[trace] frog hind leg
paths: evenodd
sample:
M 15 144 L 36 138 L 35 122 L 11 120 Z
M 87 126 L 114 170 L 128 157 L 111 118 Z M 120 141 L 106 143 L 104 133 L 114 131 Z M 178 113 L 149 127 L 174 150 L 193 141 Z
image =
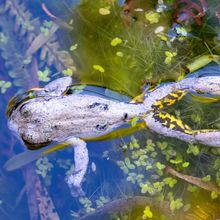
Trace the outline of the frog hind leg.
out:
M 172 137 L 185 141 L 189 143 L 198 143 L 215 147 L 220 147 L 220 131 L 216 130 L 193 130 L 187 125 L 180 120 L 169 114 L 161 111 L 156 111 L 156 112 L 148 114 L 147 116 L 143 118 L 148 128 L 156 132 L 165 136 Z
M 65 141 L 72 145 L 73 145 L 74 153 L 74 168 L 75 166 L 74 172 L 73 172 L 67 177 L 66 181 L 70 189 L 71 193 L 73 197 L 84 196 L 85 194 L 81 187 L 84 177 L 86 173 L 89 161 L 88 151 L 87 149 L 86 142 L 78 138 L 72 137 Z
M 186 78 L 178 82 L 177 85 L 180 89 L 184 90 L 187 92 L 192 92 L 203 93 L 208 94 L 214 96 L 219 96 L 220 94 L 220 75 L 216 75 L 212 76 L 213 75 L 208 76 L 209 75 L 205 76 L 199 77 L 194 77 Z

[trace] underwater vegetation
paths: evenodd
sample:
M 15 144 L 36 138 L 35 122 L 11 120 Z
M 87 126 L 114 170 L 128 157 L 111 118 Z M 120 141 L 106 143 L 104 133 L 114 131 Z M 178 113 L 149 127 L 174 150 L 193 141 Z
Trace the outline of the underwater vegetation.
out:
M 0 4 L 0 71 L 5 73 L 0 75 L 1 101 L 1 115 L 5 114 L 6 104 L 13 95 L 31 88 L 44 85 L 53 79 L 66 75 L 72 76 L 77 83 L 99 85 L 126 95 L 131 99 L 140 94 L 143 86 L 147 84 L 151 87 L 167 81 L 177 81 L 206 64 L 205 74 L 214 74 L 219 73 L 218 61 L 215 55 L 219 55 L 220 50 L 219 45 L 219 18 L 220 2 L 211 0 L 175 0 L 159 1 L 133 0 L 121 1 L 99 0 L 95 1 L 83 0 L 74 8 L 70 2 L 63 1 L 64 9 L 55 14 L 53 5 L 36 3 L 43 16 L 31 8 L 29 1 L 3 0 Z M 13 219 L 18 216 L 23 219 L 164 219 L 218 219 L 220 215 L 219 205 L 220 183 L 220 164 L 219 149 L 196 144 L 187 144 L 181 141 L 163 137 L 145 129 L 127 137 L 107 142 L 93 142 L 89 148 L 90 164 L 83 182 L 85 197 L 72 198 L 64 180 L 74 171 L 72 149 L 67 149 L 63 152 L 56 152 L 46 157 L 39 158 L 36 162 L 25 166 L 16 172 L 16 177 L 9 175 L 1 168 L 0 185 L 0 219 Z M 181 101 L 166 110 L 182 120 L 195 130 L 205 128 L 220 129 L 219 98 L 213 103 L 211 97 L 189 94 Z M 2 146 L 1 157 L 3 161 L 24 150 L 23 146 L 17 142 L 6 128 L 6 119 L 3 117 L 1 125 Z M 22 179 L 15 188 L 12 183 L 17 179 Z M 200 58 L 197 66 L 191 65 L 198 57 Z M 137 118 L 130 123 L 134 127 L 138 122 Z M 79 87 L 77 92 L 82 92 L 86 86 Z

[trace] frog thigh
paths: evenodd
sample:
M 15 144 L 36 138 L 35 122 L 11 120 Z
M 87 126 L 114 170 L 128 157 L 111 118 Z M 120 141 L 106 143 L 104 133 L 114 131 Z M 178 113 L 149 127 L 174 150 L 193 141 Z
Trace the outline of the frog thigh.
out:
M 146 124 L 150 129 L 151 129 L 160 134 L 170 137 L 174 137 L 181 140 L 185 141 L 189 143 L 199 143 L 205 145 L 216 147 L 220 147 L 220 131 L 211 129 L 209 130 L 192 130 L 189 126 L 185 124 L 179 119 L 177 119 L 173 116 L 167 113 L 159 111 L 147 115 L 144 119 Z
M 194 135 L 196 140 L 200 143 L 204 145 L 207 145 L 215 147 L 220 147 L 220 131 L 218 130 L 211 129 L 209 130 L 201 130 L 195 131 L 195 134 Z
M 81 187 L 82 182 L 87 170 L 87 168 L 89 161 L 88 151 L 87 149 L 86 142 L 78 138 L 72 137 L 65 141 L 67 142 L 72 145 L 73 145 L 74 153 L 74 159 L 75 167 L 74 171 L 71 175 L 67 177 L 67 183 L 71 191 L 71 193 L 73 197 L 82 196 L 84 195 L 84 193 Z
M 173 116 L 167 113 L 159 111 L 153 113 L 151 113 L 147 115 L 144 119 L 146 124 L 149 129 L 153 130 L 156 132 L 165 136 L 178 138 L 179 139 L 187 142 L 194 143 L 195 141 L 193 134 L 193 130 L 191 130 L 189 126 L 183 123 L 181 120 L 177 119 Z

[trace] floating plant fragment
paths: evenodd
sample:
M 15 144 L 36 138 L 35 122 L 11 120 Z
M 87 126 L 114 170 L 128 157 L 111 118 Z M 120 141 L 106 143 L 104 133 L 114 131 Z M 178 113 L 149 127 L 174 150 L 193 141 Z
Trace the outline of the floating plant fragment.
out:
M 77 49 L 78 45 L 79 44 L 75 44 L 70 47 L 70 51 L 73 51 Z
M 3 95 L 9 87 L 10 88 L 12 84 L 10 83 L 12 82 L 7 82 L 3 80 L 0 80 L 0 84 L 1 92 Z
M 146 206 L 143 213 L 142 219 L 152 218 L 153 216 L 153 214 L 149 206 Z
M 117 54 L 116 55 L 119 57 L 123 57 L 124 56 L 123 52 L 119 51 L 115 53 Z
M 111 45 L 112 46 L 114 47 L 122 43 L 122 39 L 117 37 L 116 36 L 113 40 L 112 38 Z
M 99 14 L 104 15 L 109 15 L 111 13 L 109 9 L 107 8 L 100 8 L 99 10 Z
M 94 69 L 102 73 L 106 72 L 105 71 L 105 69 L 100 65 L 93 65 L 93 69 Z
M 168 65 L 170 65 L 172 61 L 173 57 L 177 56 L 177 53 L 175 52 L 165 51 L 166 58 L 165 59 L 164 63 Z
M 50 72 L 49 68 L 47 68 L 43 71 L 40 71 L 40 69 L 37 73 L 38 76 L 40 81 L 47 82 L 51 81 L 50 80 L 50 76 L 49 78 Z
M 156 12 L 150 11 L 145 13 L 145 17 L 150 23 L 151 24 L 158 23 L 159 22 L 160 14 Z
M 71 76 L 73 75 L 73 70 L 70 68 L 68 68 L 62 71 L 62 72 L 64 75 Z

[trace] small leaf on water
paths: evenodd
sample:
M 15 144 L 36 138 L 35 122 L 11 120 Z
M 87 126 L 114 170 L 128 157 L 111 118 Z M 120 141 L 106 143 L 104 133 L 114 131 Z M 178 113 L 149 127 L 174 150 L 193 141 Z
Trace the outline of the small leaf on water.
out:
M 106 72 L 105 71 L 105 70 L 102 66 L 98 65 L 93 65 L 93 69 L 94 69 L 102 73 Z
M 123 57 L 124 55 L 121 51 L 117 51 L 119 52 L 116 52 L 116 55 L 119 57 Z
M 152 218 L 153 216 L 153 214 L 149 206 L 146 206 L 144 210 L 143 216 L 142 217 L 143 219 Z
M 70 51 L 73 51 L 77 49 L 78 45 L 79 44 L 75 44 L 70 47 Z
M 189 162 L 184 162 L 182 165 L 183 168 L 185 168 L 189 166 Z
M 67 69 L 62 71 L 63 74 L 65 75 L 72 76 L 73 74 L 73 70 L 69 68 L 67 68 Z
M 112 38 L 111 45 L 112 46 L 114 47 L 122 43 L 122 39 L 121 39 L 117 37 L 116 36 L 113 40 Z
M 165 167 L 165 165 L 160 163 L 161 162 L 157 162 L 156 165 L 156 166 L 159 170 L 163 170 Z
M 150 22 L 150 24 L 158 23 L 159 21 L 159 17 L 160 17 L 159 13 L 151 11 L 150 12 L 146 12 L 145 14 L 145 18 Z
M 202 178 L 203 183 L 204 182 L 208 182 L 211 181 L 211 177 L 212 176 L 208 175 Z
M 107 8 L 100 8 L 99 10 L 99 14 L 104 15 L 109 15 L 111 13 L 109 9 Z
M 211 197 L 212 199 L 216 199 L 218 196 L 218 194 L 214 191 L 211 192 Z

